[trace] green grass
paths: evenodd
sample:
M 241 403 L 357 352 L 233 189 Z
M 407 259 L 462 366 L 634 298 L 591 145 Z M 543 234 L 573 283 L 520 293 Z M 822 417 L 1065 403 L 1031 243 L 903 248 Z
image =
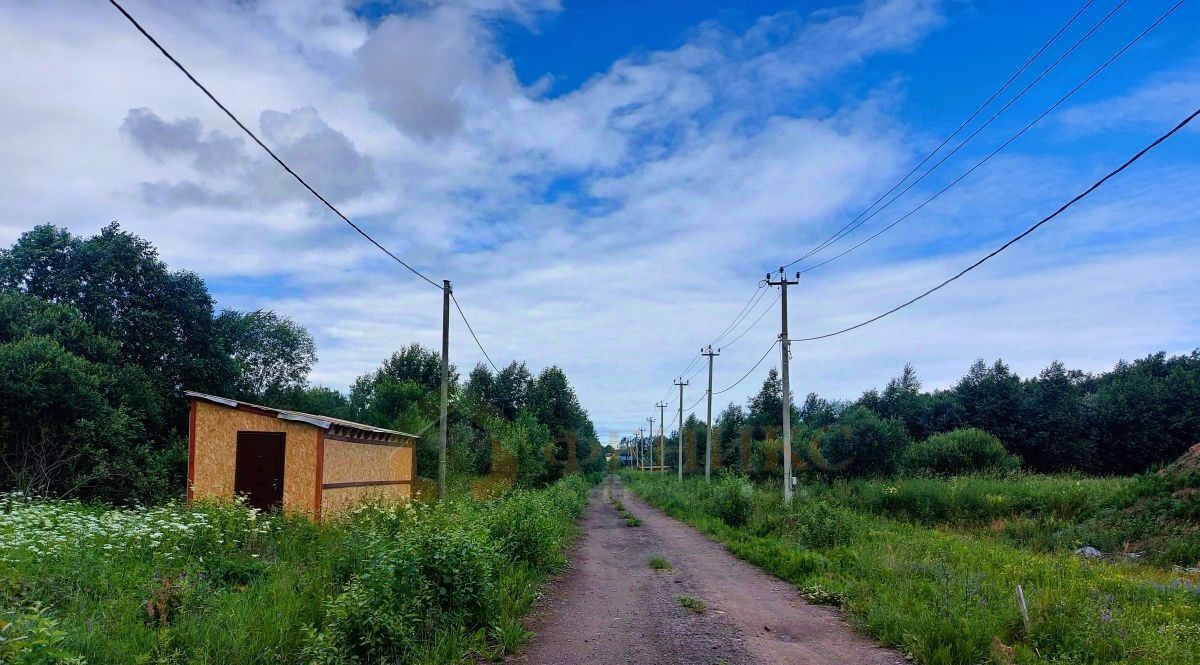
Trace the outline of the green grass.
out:
M 856 509 L 843 488 L 805 487 L 791 506 L 784 507 L 774 488 L 758 488 L 737 477 L 721 477 L 708 486 L 701 480 L 677 481 L 631 474 L 625 478 L 631 489 L 653 504 L 726 544 L 730 552 L 796 585 L 813 602 L 841 605 L 859 628 L 925 664 L 1028 663 L 1132 663 L 1179 664 L 1200 662 L 1200 593 L 1195 576 L 1128 561 L 1088 561 L 1067 553 L 1043 553 L 997 540 L 927 526 L 907 515 L 903 519 L 881 516 L 869 502 Z M 1015 593 L 1017 584 L 1023 587 L 1030 615 L 1029 628 L 1023 624 Z M 1034 479 L 1028 487 L 1053 485 L 1054 480 Z M 1102 513 L 1083 515 L 1079 519 L 1093 519 Z
M 860 512 L 993 540 L 1042 553 L 1070 552 L 1087 544 L 1109 554 L 1141 553 L 1140 561 L 1162 566 L 1200 567 L 1200 475 L 1169 476 L 1155 473 L 1132 478 L 1098 478 L 1017 474 L 1000 477 L 977 476 L 845 481 L 809 484 L 798 491 L 799 499 L 820 500 Z
M 673 569 L 672 564 L 667 560 L 664 557 L 651 557 L 649 564 L 652 569 L 657 570 L 669 570 Z
M 572 477 L 542 491 L 516 491 L 488 503 L 463 499 L 435 505 L 369 505 L 319 524 L 300 518 L 257 514 L 237 505 L 204 504 L 121 510 L 63 502 L 33 501 L 9 495 L 0 499 L 0 662 L 66 663 L 74 655 L 93 665 L 115 663 L 345 663 L 368 662 L 444 663 L 495 657 L 511 652 L 530 636 L 521 624 L 546 576 L 565 564 L 565 548 L 577 530 L 573 522 L 586 506 L 588 486 L 583 478 Z M 59 654 L 52 659 L 32 660 L 38 650 Z
M 682 596 L 677 599 L 681 606 L 690 611 L 697 614 L 705 612 L 707 608 L 706 604 L 702 601 L 692 597 Z
M 640 527 L 643 522 L 639 518 L 633 517 L 626 517 L 625 522 L 626 526 L 631 527 Z

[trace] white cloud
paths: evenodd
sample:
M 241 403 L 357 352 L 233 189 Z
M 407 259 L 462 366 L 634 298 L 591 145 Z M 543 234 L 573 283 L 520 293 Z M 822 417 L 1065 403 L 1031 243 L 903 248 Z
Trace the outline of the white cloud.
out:
M 746 300 L 763 267 L 816 240 L 897 178 L 926 128 L 904 126 L 893 112 L 903 93 L 890 85 L 802 114 L 808 103 L 877 54 L 913 49 L 945 19 L 933 0 L 876 0 L 807 16 L 789 13 L 763 18 L 740 34 L 714 23 L 696 26 L 674 50 L 629 55 L 571 90 L 548 96 L 544 84 L 522 85 L 497 41 L 497 23 L 516 22 L 533 29 L 559 11 L 558 3 L 499 0 L 421 2 L 372 26 L 334 0 L 178 3 L 131 1 L 129 9 L 285 159 L 388 247 L 437 279 L 448 277 L 494 360 L 563 365 L 601 428 L 635 426 L 699 346 L 720 331 Z M 0 8 L 0 55 L 28 66 L 0 68 L 0 92 L 23 103 L 0 106 L 0 125 L 11 131 L 0 149 L 0 198 L 12 203 L 0 224 L 0 243 L 39 222 L 54 222 L 86 235 L 113 218 L 158 246 L 167 262 L 224 283 L 248 279 L 251 287 L 217 292 L 223 306 L 276 309 L 313 329 L 322 356 L 314 378 L 341 388 L 408 340 L 437 346 L 441 295 L 391 262 L 313 202 L 114 12 L 98 2 L 11 3 Z M 1160 347 L 1180 348 L 1198 326 L 1184 285 L 1198 276 L 1186 256 L 1200 248 L 1180 230 L 1197 221 L 1180 189 L 1196 190 L 1190 175 L 1142 174 L 992 267 L 903 315 L 824 345 L 797 347 L 797 389 L 847 396 L 880 383 L 911 359 L 930 383 L 952 380 L 977 356 L 1002 356 L 1027 373 L 1055 357 L 1092 369 Z M 804 282 L 792 298 L 796 332 L 823 332 L 895 303 L 946 274 L 1011 229 L 1017 213 L 1062 202 L 1054 196 L 1090 176 L 1090 165 L 1014 155 L 898 232 Z M 772 340 L 777 321 L 770 315 L 717 361 L 718 388 L 740 376 Z M 1159 243 L 1135 242 L 1122 252 L 1088 249 L 1087 263 L 1077 260 L 1085 239 L 1111 240 L 1150 208 Z M 453 323 L 452 356 L 462 370 L 481 358 L 461 325 Z M 726 398 L 752 393 L 760 380 L 755 375 Z M 927 245 L 948 238 L 954 242 L 931 256 Z
M 1076 105 L 1065 110 L 1059 116 L 1060 123 L 1075 134 L 1088 134 L 1132 127 L 1149 127 L 1153 129 L 1166 129 L 1194 110 L 1200 95 L 1200 61 L 1193 60 L 1183 66 L 1159 72 L 1145 82 L 1135 86 L 1127 93 L 1096 102 Z

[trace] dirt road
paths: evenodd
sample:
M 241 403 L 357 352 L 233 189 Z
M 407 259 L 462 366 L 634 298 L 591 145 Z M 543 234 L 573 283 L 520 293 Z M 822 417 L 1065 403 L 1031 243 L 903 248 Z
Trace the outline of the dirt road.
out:
M 532 665 L 549 664 L 659 663 L 780 665 L 785 664 L 894 665 L 905 660 L 856 633 L 831 609 L 806 603 L 791 586 L 734 557 L 695 530 L 651 508 L 621 486 L 619 479 L 611 478 L 594 492 L 582 525 L 586 531 L 572 556 L 572 566 L 554 585 L 536 610 L 530 627 L 537 635 L 513 662 Z M 608 499 L 615 498 L 644 523 L 638 527 L 628 527 Z M 680 596 L 701 600 L 707 608 L 699 614 L 681 606 Z M 664 557 L 674 568 L 668 571 L 654 571 L 649 564 L 651 557 Z

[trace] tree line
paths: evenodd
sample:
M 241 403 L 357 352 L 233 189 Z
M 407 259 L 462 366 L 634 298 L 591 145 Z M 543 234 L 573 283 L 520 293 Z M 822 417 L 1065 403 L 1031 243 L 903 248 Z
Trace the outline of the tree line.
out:
M 349 419 L 422 435 L 417 447 L 418 475 L 435 475 L 440 355 L 415 343 L 398 351 L 376 369 L 358 378 L 347 393 L 311 384 L 308 377 L 317 357 L 315 341 L 304 327 L 272 311 L 219 310 L 204 281 L 193 272 L 170 270 L 150 243 L 112 224 L 88 238 L 51 225 L 36 226 L 0 254 L 0 491 L 19 489 L 50 496 L 71 496 L 115 502 L 154 501 L 183 495 L 186 464 L 186 405 L 181 391 L 196 390 L 266 405 Z M 549 367 L 534 376 L 524 363 L 515 362 L 497 374 L 477 366 L 464 383 L 452 371 L 450 447 L 451 468 L 460 473 L 486 473 L 497 445 L 516 461 L 521 481 L 531 485 L 549 483 L 564 473 L 578 454 L 583 467 L 599 448 L 593 425 L 560 367 Z
M 1120 360 L 1111 371 L 1096 373 L 1071 370 L 1056 360 L 1035 376 L 1021 378 L 1002 361 L 976 361 L 952 388 L 924 391 L 911 364 L 881 390 L 872 388 L 853 400 L 833 400 L 811 393 L 792 407 L 793 455 L 800 467 L 830 475 L 889 475 L 904 471 L 948 472 L 1017 467 L 1036 472 L 1079 472 L 1102 475 L 1138 473 L 1173 461 L 1200 440 L 1200 349 L 1179 356 L 1158 352 L 1133 361 Z M 716 467 L 736 467 L 761 478 L 781 469 L 782 388 L 778 372 L 772 368 L 759 391 L 744 404 L 730 403 L 715 420 Z M 693 414 L 667 443 L 670 464 L 682 437 L 686 471 L 702 472 L 707 428 Z

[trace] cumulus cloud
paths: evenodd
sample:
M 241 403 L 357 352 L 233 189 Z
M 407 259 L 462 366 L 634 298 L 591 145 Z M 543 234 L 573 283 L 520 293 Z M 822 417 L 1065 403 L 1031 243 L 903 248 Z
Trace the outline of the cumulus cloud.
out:
M 241 140 L 214 129 L 205 133 L 198 118 L 180 118 L 168 123 L 147 107 L 129 110 L 118 131 L 144 154 L 160 162 L 178 158 L 187 160 L 199 176 L 207 176 L 204 182 L 186 180 L 177 182 L 159 181 L 141 183 L 140 190 L 148 203 L 167 207 L 244 205 L 249 203 L 266 204 L 292 199 L 308 199 L 309 195 L 270 158 L 259 153 L 257 147 L 247 154 Z M 261 135 L 268 146 L 330 200 L 340 201 L 365 193 L 378 186 L 378 178 L 370 158 L 359 152 L 347 137 L 324 122 L 314 108 L 302 108 L 286 113 L 268 110 L 260 116 Z
M 394 14 L 372 23 L 338 1 L 212 1 L 182 9 L 175 3 L 133 0 L 130 9 L 284 159 L 391 249 L 437 279 L 448 276 L 492 358 L 564 365 L 602 431 L 635 425 L 697 350 L 737 314 L 763 271 L 834 230 L 898 178 L 931 129 L 902 122 L 903 82 L 868 90 L 842 84 L 878 55 L 912 50 L 947 20 L 941 3 L 930 0 L 872 0 L 814 13 L 782 12 L 735 32 L 715 22 L 692 27 L 676 47 L 623 56 L 572 88 L 522 83 L 500 45 L 498 26 L 515 23 L 534 31 L 554 20 L 558 2 L 531 0 L 430 0 L 398 5 Z M 23 104 L 0 106 L 0 127 L 17 128 L 0 147 L 0 197 L 13 204 L 0 225 L 0 242 L 44 220 L 88 234 L 112 218 L 154 243 L 172 265 L 203 273 L 223 306 L 278 309 L 312 329 L 322 352 L 315 379 L 341 389 L 392 351 L 399 340 L 438 345 L 441 294 L 407 274 L 322 209 L 104 5 L 68 0 L 61 3 L 15 3 L 0 9 L 1 55 L 36 61 L 36 67 L 0 68 L 0 90 Z M 931 386 L 951 380 L 976 356 L 1002 356 L 1027 373 L 1054 357 L 1092 370 L 1153 348 L 1179 349 L 1200 326 L 1187 284 L 1196 281 L 1194 212 L 1195 173 L 1165 168 L 1130 171 L 1108 191 L 946 292 L 873 328 L 796 350 L 796 389 L 846 397 L 884 381 L 911 359 Z M 1034 155 L 1001 158 L 892 234 L 808 278 L 794 291 L 792 327 L 799 333 L 823 333 L 900 302 L 1006 236 L 1033 211 L 1048 212 L 1093 175 L 1095 164 Z M 773 340 L 778 321 L 773 312 L 719 358 L 717 388 L 737 380 Z M 450 354 L 462 369 L 481 357 L 468 336 L 454 332 Z M 1131 226 L 1155 231 L 1159 242 L 1123 243 Z M 723 397 L 739 400 L 757 388 L 757 374 Z

